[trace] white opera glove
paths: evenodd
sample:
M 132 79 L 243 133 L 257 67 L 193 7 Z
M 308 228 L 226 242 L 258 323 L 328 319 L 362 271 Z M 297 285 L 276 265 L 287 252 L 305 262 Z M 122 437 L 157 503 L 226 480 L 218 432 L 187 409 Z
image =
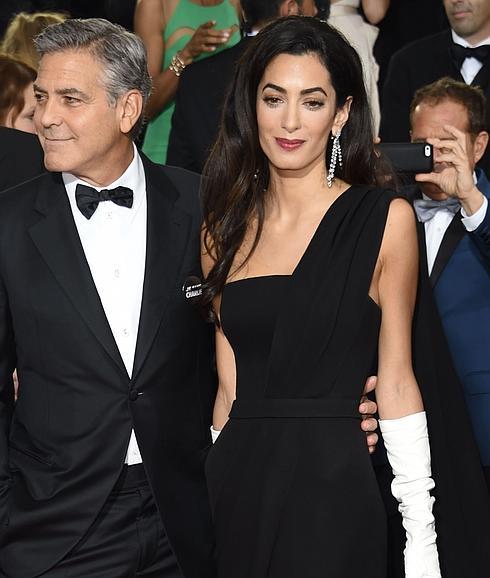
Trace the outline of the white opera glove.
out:
M 401 418 L 390 420 L 379 420 L 379 424 L 394 477 L 391 487 L 393 496 L 398 500 L 407 539 L 404 553 L 406 578 L 441 578 L 436 540 L 435 522 L 432 510 L 434 499 L 430 494 L 435 485 L 431 475 L 430 452 L 426 416 L 424 411 Z
M 212 440 L 213 445 L 217 440 L 221 432 L 221 430 L 215 430 L 213 426 L 210 427 L 210 428 Z

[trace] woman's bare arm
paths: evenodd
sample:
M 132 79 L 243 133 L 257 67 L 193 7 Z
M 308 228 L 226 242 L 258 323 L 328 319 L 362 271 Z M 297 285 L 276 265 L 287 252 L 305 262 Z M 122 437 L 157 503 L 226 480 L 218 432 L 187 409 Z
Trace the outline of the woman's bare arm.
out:
M 217 430 L 221 430 L 227 421 L 234 400 L 236 396 L 236 374 L 235 359 L 233 351 L 221 328 L 217 328 L 216 333 L 216 359 L 218 374 L 218 389 L 213 414 L 213 427 Z
M 151 119 L 159 114 L 167 104 L 173 101 L 178 87 L 179 77 L 167 67 L 162 72 L 162 65 L 166 48 L 163 37 L 165 28 L 172 12 L 172 7 L 166 12 L 163 7 L 162 0 L 138 0 L 135 12 L 134 25 L 135 31 L 142 39 L 146 47 L 148 58 L 148 69 L 153 82 L 153 91 L 146 108 L 146 117 Z M 180 57 L 186 66 L 192 63 L 194 59 L 202 53 L 215 51 L 216 47 L 227 42 L 231 35 L 231 29 L 219 30 L 214 29 L 215 22 L 209 20 L 197 28 L 189 41 L 180 52 Z
M 417 288 L 418 270 L 418 249 L 416 225 L 413 211 L 408 202 L 402 199 L 394 199 L 390 207 L 380 252 L 380 271 L 377 286 L 380 306 L 382 310 L 382 320 L 379 341 L 379 355 L 378 380 L 376 391 L 379 413 L 381 419 L 395 419 L 424 410 L 422 400 L 412 367 L 411 332 L 412 320 Z
M 220 431 L 224 426 L 228 419 L 232 404 L 236 396 L 236 370 L 234 353 L 223 331 L 222 327 L 216 327 L 215 335 L 216 347 L 216 360 L 218 376 L 218 387 L 213 414 L 213 428 Z M 204 246 L 204 233 L 203 231 L 201 245 L 201 262 L 204 278 L 206 278 L 214 264 L 214 260 Z M 221 301 L 221 295 L 215 299 L 213 306 L 218 315 Z
M 166 25 L 166 20 L 162 0 L 138 0 L 135 11 L 134 26 L 135 31 L 142 39 L 147 51 L 148 68 L 153 84 L 153 90 L 145 111 L 146 117 L 150 119 L 157 115 L 174 96 L 178 85 L 178 78 L 170 69 L 161 70 L 165 52 L 165 46 L 163 38 L 163 32 Z
M 390 0 L 362 0 L 362 7 L 365 15 L 367 19 L 371 24 L 375 25 L 382 21 L 385 16 L 390 4 Z

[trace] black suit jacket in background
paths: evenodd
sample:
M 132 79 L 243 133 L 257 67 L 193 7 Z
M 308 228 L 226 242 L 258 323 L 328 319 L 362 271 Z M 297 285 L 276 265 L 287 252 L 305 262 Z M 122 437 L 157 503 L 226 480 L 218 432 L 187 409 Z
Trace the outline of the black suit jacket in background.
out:
M 35 135 L 21 131 L 4 127 L 0 127 L 0 191 L 7 189 L 39 175 L 45 171 L 44 162 L 44 155 L 38 139 Z
M 383 142 L 407 142 L 409 138 L 409 112 L 410 104 L 416 90 L 445 76 L 464 82 L 459 70 L 454 63 L 451 57 L 450 50 L 452 39 L 450 29 L 415 42 L 396 52 L 391 59 L 386 80 L 383 91 L 380 137 Z M 482 67 L 472 84 L 481 87 L 490 103 L 490 58 Z M 486 173 L 490 175 L 490 146 L 487 150 L 479 165 Z M 487 105 L 487 130 L 490 130 L 490 105 Z
M 234 46 L 216 55 L 195 63 L 188 67 L 181 76 L 175 102 L 175 108 L 172 121 L 166 164 L 184 168 L 201 173 L 218 132 L 223 105 L 228 88 L 232 80 L 235 67 L 251 39 L 247 37 Z
M 214 578 L 212 530 L 203 467 L 210 441 L 209 428 L 216 381 L 212 366 L 212 329 L 182 289 L 188 279 L 200 276 L 199 239 L 201 217 L 198 199 L 198 177 L 186 171 L 158 166 L 144 159 L 148 207 L 146 264 L 139 329 L 132 378 L 128 376 L 106 318 L 80 242 L 61 175 L 51 172 L 0 194 L 0 520 L 0 567 L 10 578 L 30 578 L 42 574 L 60 560 L 82 539 L 110 494 L 123 466 L 130 434 L 134 428 L 145 467 L 169 540 L 186 578 Z M 14 406 L 11 375 L 14 366 L 19 370 L 19 398 Z

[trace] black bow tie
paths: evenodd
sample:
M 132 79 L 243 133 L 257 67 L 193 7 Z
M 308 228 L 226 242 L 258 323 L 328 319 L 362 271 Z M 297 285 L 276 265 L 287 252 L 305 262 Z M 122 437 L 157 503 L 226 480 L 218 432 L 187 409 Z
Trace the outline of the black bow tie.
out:
M 81 184 L 77 184 L 75 196 L 77 205 L 80 211 L 87 219 L 91 218 L 98 206 L 99 202 L 107 201 L 111 201 L 120 206 L 131 208 L 133 204 L 133 191 L 127 187 L 119 186 L 113 189 L 105 189 L 98 191 L 95 188 Z
M 453 42 L 450 48 L 452 57 L 458 69 L 460 69 L 465 59 L 473 57 L 480 61 L 482 63 L 484 63 L 488 57 L 490 53 L 490 44 L 487 44 L 476 47 L 465 47 Z

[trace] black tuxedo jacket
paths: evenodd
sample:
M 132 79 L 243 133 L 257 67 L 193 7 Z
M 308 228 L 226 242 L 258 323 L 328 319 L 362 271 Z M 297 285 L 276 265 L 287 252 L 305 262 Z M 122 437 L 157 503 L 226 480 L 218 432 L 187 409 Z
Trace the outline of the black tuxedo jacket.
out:
M 212 558 L 213 540 L 202 464 L 210 443 L 209 428 L 216 381 L 212 368 L 212 330 L 183 289 L 187 279 L 200 276 L 198 177 L 186 171 L 158 166 L 144 159 L 148 204 L 146 265 L 140 322 L 132 380 L 128 376 L 107 321 L 78 236 L 61 175 L 49 172 L 0 195 L 0 515 L 0 566 L 11 578 L 29 578 L 41 574 L 63 557 L 82 538 L 100 510 L 121 472 L 131 431 L 134 426 L 146 470 L 168 537 L 186 578 L 214 578 Z M 11 373 L 17 366 L 20 384 L 18 401 L 14 404 Z
M 451 57 L 450 50 L 452 39 L 450 29 L 420 40 L 413 43 L 396 52 L 391 59 L 383 91 L 380 136 L 383 142 L 405 142 L 409 140 L 409 112 L 410 104 L 416 90 L 445 76 L 464 82 L 459 70 L 454 63 Z M 472 84 L 481 87 L 490 103 L 490 58 L 482 67 Z M 486 174 L 490 174 L 490 146 L 479 164 Z M 487 106 L 487 130 L 490 130 L 490 106 Z
M 251 39 L 247 37 L 234 46 L 216 55 L 193 64 L 182 74 L 177 92 L 167 155 L 167 164 L 184 168 L 201 173 L 218 132 L 223 105 L 227 91 L 232 79 L 236 64 L 245 50 Z
M 0 191 L 4 190 L 41 174 L 45 169 L 43 160 L 44 156 L 38 139 L 35 135 L 21 131 L 4 127 L 0 127 Z

